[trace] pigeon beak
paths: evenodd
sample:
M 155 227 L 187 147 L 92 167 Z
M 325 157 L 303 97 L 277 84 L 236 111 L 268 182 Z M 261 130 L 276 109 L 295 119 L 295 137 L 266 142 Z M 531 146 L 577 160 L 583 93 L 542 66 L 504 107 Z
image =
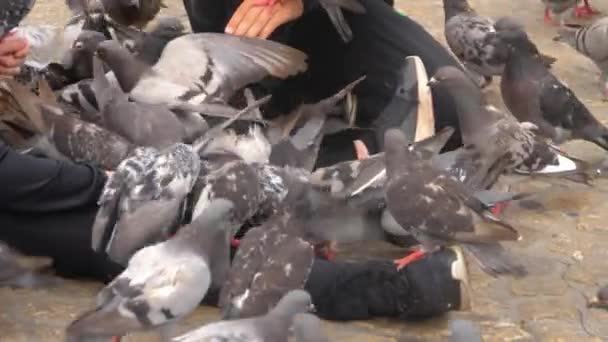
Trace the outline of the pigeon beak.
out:
M 311 303 L 308 308 L 308 311 L 312 313 L 315 313 L 316 312 L 316 308 L 314 304 Z
M 432 87 L 438 84 L 439 82 L 435 77 L 431 77 L 431 80 L 430 78 L 427 84 L 428 87 Z

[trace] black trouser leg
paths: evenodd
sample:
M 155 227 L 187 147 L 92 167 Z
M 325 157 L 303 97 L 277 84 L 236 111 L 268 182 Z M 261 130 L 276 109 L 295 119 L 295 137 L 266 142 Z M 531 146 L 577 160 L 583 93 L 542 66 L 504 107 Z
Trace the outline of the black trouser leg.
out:
M 56 271 L 62 276 L 77 277 L 88 277 L 107 281 L 120 272 L 122 268 L 108 260 L 103 254 L 95 253 L 91 248 L 91 237 L 92 225 L 97 209 L 97 205 L 76 210 L 40 215 L 19 215 L 0 211 L 0 238 L 11 246 L 28 255 L 45 256 L 53 258 Z

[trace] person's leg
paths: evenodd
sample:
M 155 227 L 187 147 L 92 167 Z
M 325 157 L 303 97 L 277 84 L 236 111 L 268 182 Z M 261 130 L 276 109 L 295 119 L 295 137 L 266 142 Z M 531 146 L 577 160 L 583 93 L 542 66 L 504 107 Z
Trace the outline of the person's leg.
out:
M 305 52 L 309 57 L 309 69 L 305 74 L 284 83 L 285 87 L 277 95 L 282 103 L 291 98 L 291 105 L 303 99 L 299 98 L 294 100 L 294 96 L 309 95 L 304 100 L 311 101 L 327 97 L 349 82 L 365 74 L 366 80 L 354 90 L 358 98 L 358 118 L 357 123 L 360 127 L 381 126 L 376 120 L 385 109 L 390 112 L 381 114 L 385 116 L 403 116 L 408 110 L 408 106 L 415 106 L 417 99 L 406 99 L 404 104 L 393 105 L 394 100 L 399 97 L 399 87 L 403 82 L 404 76 L 402 75 L 406 57 L 412 55 L 420 56 L 430 77 L 440 66 L 449 65 L 460 66 L 451 54 L 422 27 L 411 19 L 398 13 L 384 1 L 370 0 L 361 0 L 362 4 L 366 7 L 367 13 L 362 15 L 345 13 L 348 23 L 352 28 L 354 39 L 350 44 L 344 44 L 328 19 L 326 14 L 321 10 L 311 12 L 297 22 L 292 28 L 288 44 Z M 324 142 L 318 166 L 322 166 L 354 156 L 350 142 L 352 131 L 328 137 Z M 436 118 L 436 125 L 438 129 L 448 126 L 458 127 L 458 122 L 452 99 L 447 93 L 433 90 L 433 99 Z M 455 134 L 453 140 L 448 144 L 448 148 L 454 148 L 460 144 L 459 134 Z M 369 144 L 370 137 L 364 134 L 364 140 Z M 370 144 L 371 153 L 377 152 L 374 146 Z M 289 106 L 282 108 L 284 112 Z
M 364 15 L 348 15 L 348 21 L 355 37 L 346 55 L 345 68 L 352 78 L 365 73 L 372 80 L 359 90 L 361 115 L 365 115 L 369 120 L 373 120 L 386 106 L 384 102 L 393 100 L 401 82 L 402 77 L 400 73 L 404 65 L 404 57 L 415 55 L 420 57 L 430 78 L 441 66 L 450 65 L 460 67 L 458 61 L 435 39 L 420 25 L 410 18 L 400 14 L 383 2 L 374 0 L 360 0 L 368 12 Z M 452 97 L 445 92 L 433 90 L 433 99 L 437 130 L 448 126 L 458 127 L 458 120 Z M 452 146 L 460 141 L 452 141 Z M 392 116 L 400 113 L 387 113 Z M 460 134 L 453 134 L 459 139 Z
M 59 275 L 69 277 L 79 277 L 92 278 L 104 281 L 108 281 L 121 271 L 122 267 L 109 261 L 104 255 L 94 252 L 91 248 L 91 235 L 92 225 L 98 206 L 91 206 L 77 210 L 40 215 L 21 215 L 4 212 L 0 212 L 0 240 L 4 241 L 14 248 L 28 255 L 43 256 L 51 257 L 54 261 L 54 267 Z

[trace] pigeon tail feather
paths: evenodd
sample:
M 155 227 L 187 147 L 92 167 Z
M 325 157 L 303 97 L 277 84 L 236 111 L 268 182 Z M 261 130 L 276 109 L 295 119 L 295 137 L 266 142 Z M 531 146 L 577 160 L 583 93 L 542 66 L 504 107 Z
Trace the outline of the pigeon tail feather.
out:
M 528 273 L 525 267 L 517 262 L 503 246 L 498 243 L 485 243 L 479 244 L 465 243 L 461 245 L 473 256 L 480 266 L 482 270 L 493 277 L 497 277 L 503 275 L 511 275 L 519 278 L 527 275 Z

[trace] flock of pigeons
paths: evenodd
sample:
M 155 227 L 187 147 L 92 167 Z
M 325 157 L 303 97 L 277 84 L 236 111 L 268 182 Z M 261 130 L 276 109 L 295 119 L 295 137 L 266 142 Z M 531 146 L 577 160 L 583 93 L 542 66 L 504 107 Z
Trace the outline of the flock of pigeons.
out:
M 126 268 L 98 294 L 96 308 L 80 316 L 67 329 L 68 340 L 123 336 L 134 331 L 157 330 L 165 341 L 287 341 L 292 325 L 297 341 L 325 341 L 318 318 L 308 313 L 312 306 L 311 297 L 303 289 L 317 251 L 338 241 L 385 239 L 389 236 L 414 236 L 422 248 L 395 263 L 400 267 L 448 245 L 461 245 L 491 276 L 526 276 L 526 269 L 500 243 L 521 239 L 517 230 L 498 216 L 500 204 L 526 195 L 490 190 L 503 173 L 559 175 L 587 182 L 604 170 L 568 156 L 553 145 L 572 139 L 585 139 L 608 150 L 608 129 L 600 123 L 568 87 L 549 71 L 553 59 L 540 53 L 520 23 L 509 17 L 495 22 L 476 13 L 465 0 L 444 0 L 447 42 L 465 68 L 441 67 L 427 84 L 432 88 L 444 88 L 454 96 L 464 146 L 456 151 L 439 153 L 455 130 L 448 128 L 417 142 L 395 127 L 384 132 L 384 152 L 370 156 L 361 142 L 354 143 L 359 159 L 314 170 L 323 135 L 353 127 L 355 119 L 348 105 L 352 91 L 364 78 L 355 81 L 333 96 L 314 104 L 304 104 L 277 120 L 267 122 L 259 109 L 270 97 L 257 99 L 247 87 L 269 77 L 284 79 L 307 70 L 305 53 L 275 42 L 213 33 L 188 34 L 178 18 L 160 18 L 153 30 L 140 31 L 161 10 L 161 1 L 103 0 L 99 2 L 71 1 L 67 3 L 76 14 L 64 31 L 73 41 L 60 60 L 28 65 L 19 79 L 5 82 L 0 90 L 5 102 L 3 117 L 19 118 L 26 137 L 3 137 L 22 152 L 65 160 L 93 162 L 112 172 L 101 195 L 93 229 L 92 246 Z M 606 66 L 601 64 L 608 56 L 606 22 L 600 21 L 587 28 L 562 27 L 561 37 L 599 63 L 606 78 Z M 219 305 L 226 320 L 206 325 L 175 338 L 174 325 L 193 311 L 212 288 L 220 291 Z M 365 11 L 356 0 L 328 0 L 321 3 L 344 40 L 353 38 L 341 10 Z M 35 1 L 9 0 L 0 5 L 0 36 L 14 29 Z M 501 74 L 501 90 L 510 114 L 487 104 L 480 86 L 484 86 Z M 12 267 L 13 285 L 32 284 L 34 275 Z M 559 4 L 570 1 L 544 1 L 555 14 Z M 233 259 L 231 247 L 239 247 Z

